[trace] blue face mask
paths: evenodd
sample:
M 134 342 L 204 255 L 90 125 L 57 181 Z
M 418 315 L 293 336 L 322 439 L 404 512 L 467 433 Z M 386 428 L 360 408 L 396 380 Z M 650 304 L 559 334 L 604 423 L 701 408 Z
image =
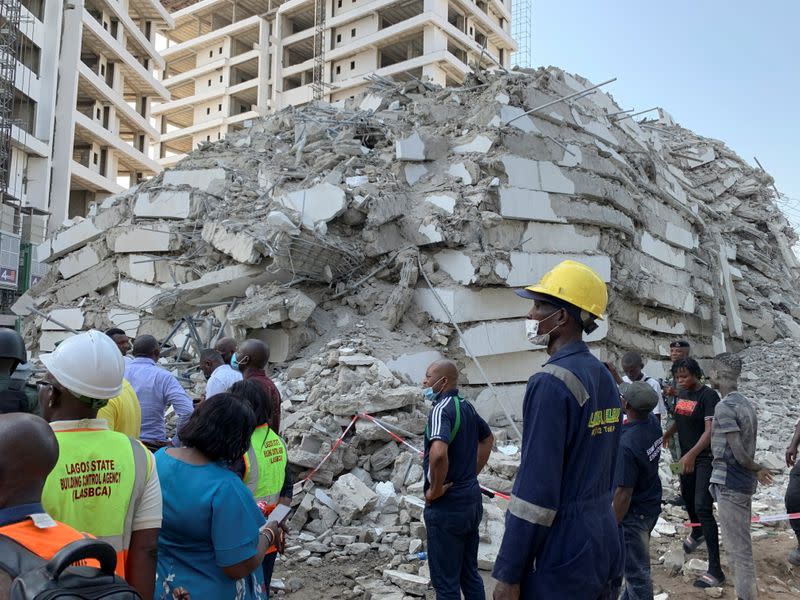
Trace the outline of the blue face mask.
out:
M 236 353 L 234 352 L 231 358 L 230 366 L 236 371 L 240 370 L 239 369 L 239 365 L 237 361 Z
M 433 387 L 445 378 L 443 377 L 438 380 L 432 386 L 422 389 L 422 393 L 425 399 L 431 401 L 435 400 L 438 395 L 442 391 L 438 392 L 434 391 Z

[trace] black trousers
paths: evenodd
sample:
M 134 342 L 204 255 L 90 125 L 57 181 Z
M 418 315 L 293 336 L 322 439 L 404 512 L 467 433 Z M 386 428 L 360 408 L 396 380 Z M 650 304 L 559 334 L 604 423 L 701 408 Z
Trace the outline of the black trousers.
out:
M 790 473 L 789 481 L 785 497 L 785 504 L 788 513 L 793 513 L 800 512 L 800 463 L 796 463 Z M 800 544 L 800 520 L 791 520 L 790 524 L 798 539 L 798 544 Z
M 691 522 L 701 524 L 700 528 L 694 527 L 691 536 L 698 540 L 702 535 L 705 539 L 709 558 L 709 572 L 713 575 L 718 576 L 722 574 L 720 562 L 719 537 L 718 526 L 713 513 L 713 499 L 709 489 L 712 470 L 712 463 L 710 458 L 697 458 L 694 473 L 680 476 L 681 492 Z

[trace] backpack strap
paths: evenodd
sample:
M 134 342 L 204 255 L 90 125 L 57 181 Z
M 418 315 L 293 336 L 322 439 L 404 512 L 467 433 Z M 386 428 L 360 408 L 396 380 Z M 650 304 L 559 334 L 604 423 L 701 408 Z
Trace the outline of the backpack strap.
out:
M 13 579 L 18 577 L 23 573 L 30 572 L 41 568 L 48 562 L 7 536 L 0 534 L 0 569 L 6 573 Z

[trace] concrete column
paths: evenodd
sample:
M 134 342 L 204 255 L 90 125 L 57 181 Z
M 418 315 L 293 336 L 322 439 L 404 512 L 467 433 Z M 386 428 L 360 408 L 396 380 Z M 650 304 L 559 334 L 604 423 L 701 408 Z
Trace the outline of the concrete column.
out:
M 283 40 L 284 17 L 278 14 L 274 20 L 273 29 L 270 33 L 271 67 L 273 88 L 271 102 L 274 109 L 279 110 L 284 107 L 279 99 L 283 89 L 282 63 L 283 49 L 282 38 Z
M 257 108 L 259 115 L 267 115 L 269 102 L 268 92 L 269 88 L 271 71 L 270 57 L 270 22 L 266 19 L 262 18 L 259 23 L 259 38 L 258 47 L 259 51 L 258 68 Z
M 51 214 L 48 224 L 48 233 L 53 234 L 68 216 L 70 181 L 70 166 L 74 141 L 74 126 L 73 115 L 76 106 L 78 75 L 77 65 L 80 57 L 82 34 L 82 16 L 84 8 L 84 0 L 72 0 L 73 8 L 65 9 L 63 15 L 63 27 L 58 31 L 60 38 L 60 54 L 58 64 L 58 85 L 55 97 L 55 112 L 59 117 L 55 122 L 53 137 L 51 178 L 48 203 Z
M 440 16 L 444 18 L 445 22 L 447 20 L 448 12 L 448 0 L 424 0 L 423 4 L 423 8 L 424 12 L 431 12 Z

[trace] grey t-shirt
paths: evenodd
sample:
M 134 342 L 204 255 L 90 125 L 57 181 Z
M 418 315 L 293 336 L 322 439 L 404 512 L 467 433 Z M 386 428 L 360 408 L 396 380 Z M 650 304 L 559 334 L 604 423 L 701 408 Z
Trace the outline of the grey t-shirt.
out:
M 753 459 L 755 455 L 757 432 L 757 416 L 753 404 L 744 396 L 736 391 L 729 394 L 717 404 L 713 421 L 711 445 L 713 456 L 713 470 L 710 482 L 723 485 L 735 491 L 748 494 L 754 493 L 757 486 L 756 474 L 740 465 L 736 460 L 726 438 L 726 433 L 739 432 L 744 451 Z

